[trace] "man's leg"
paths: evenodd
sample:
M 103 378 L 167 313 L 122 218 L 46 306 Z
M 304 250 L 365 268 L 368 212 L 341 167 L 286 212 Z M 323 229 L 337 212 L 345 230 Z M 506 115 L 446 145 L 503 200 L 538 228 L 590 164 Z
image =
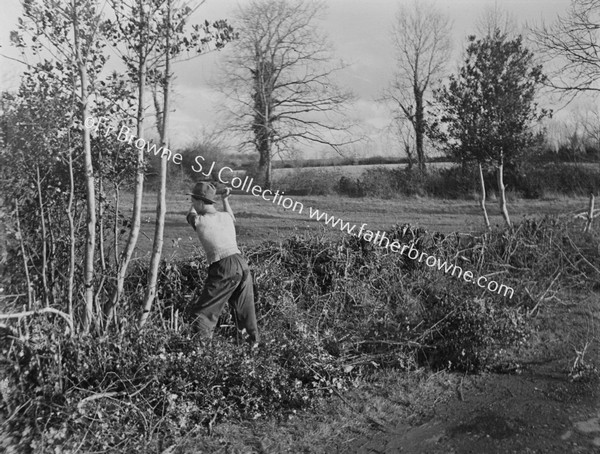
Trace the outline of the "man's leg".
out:
M 228 256 L 218 262 L 211 264 L 208 271 L 208 276 L 202 294 L 195 304 L 190 308 L 189 312 L 194 320 L 193 321 L 194 327 L 202 338 L 211 338 L 213 332 L 223 308 L 240 283 L 241 275 L 238 269 L 237 263 Z
M 238 255 L 237 259 L 239 263 L 242 275 L 239 284 L 231 296 L 229 301 L 234 313 L 236 320 L 236 324 L 239 330 L 245 328 L 249 336 L 249 340 L 251 344 L 258 342 L 259 338 L 255 310 L 253 284 L 252 276 L 249 268 L 244 258 Z

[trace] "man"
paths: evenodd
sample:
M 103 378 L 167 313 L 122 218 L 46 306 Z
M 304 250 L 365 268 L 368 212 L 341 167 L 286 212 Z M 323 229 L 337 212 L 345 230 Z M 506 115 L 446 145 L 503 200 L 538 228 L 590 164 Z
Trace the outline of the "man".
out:
M 230 187 L 222 194 L 223 212 L 217 211 L 215 207 L 216 187 L 212 184 L 205 181 L 196 184 L 191 194 L 192 206 L 187 215 L 187 221 L 195 230 L 206 254 L 209 265 L 208 274 L 202 294 L 188 311 L 193 318 L 193 328 L 201 337 L 210 339 L 221 312 L 227 302 L 229 302 L 238 330 L 245 329 L 251 346 L 255 347 L 259 343 L 255 311 L 252 277 L 247 263 L 238 249 L 234 224 L 235 218 L 228 201 L 231 191 Z

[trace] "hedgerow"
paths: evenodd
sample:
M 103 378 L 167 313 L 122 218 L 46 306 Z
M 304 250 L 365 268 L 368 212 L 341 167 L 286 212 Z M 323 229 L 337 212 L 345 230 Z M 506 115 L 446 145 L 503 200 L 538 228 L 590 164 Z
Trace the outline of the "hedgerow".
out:
M 416 170 L 409 170 L 401 166 L 393 168 L 380 166 L 369 168 L 354 176 L 336 174 L 332 171 L 311 170 L 303 169 L 276 180 L 277 187 L 291 194 L 338 194 L 353 197 L 366 197 L 391 198 L 410 196 L 426 196 L 438 198 L 453 199 L 469 197 L 480 192 L 479 174 L 476 166 L 461 167 L 456 165 L 449 168 L 431 168 L 424 174 Z M 594 166 L 571 163 L 555 163 L 523 162 L 519 166 L 506 168 L 505 185 L 514 194 L 527 199 L 538 199 L 550 194 L 563 194 L 569 196 L 586 196 L 591 192 L 598 193 L 600 189 L 600 172 Z M 488 194 L 498 193 L 497 178 L 495 169 L 484 169 L 484 180 Z
M 157 306 L 145 329 L 140 330 L 130 322 L 139 310 L 146 271 L 143 264 L 132 270 L 127 282 L 125 299 L 118 312 L 119 323 L 102 332 L 72 336 L 58 322 L 39 316 L 6 328 L 1 345 L 3 365 L 0 378 L 2 425 L 0 444 L 7 452 L 162 452 L 191 430 L 209 434 L 218 422 L 280 415 L 315 406 L 319 400 L 345 391 L 364 376 L 380 369 L 411 370 L 422 367 L 473 372 L 504 366 L 516 356 L 507 354 L 525 343 L 531 330 L 529 319 L 543 299 L 564 287 L 600 289 L 600 256 L 597 233 L 581 234 L 579 226 L 549 218 L 541 220 L 526 220 L 513 229 L 496 231 L 479 236 L 434 234 L 406 225 L 393 227 L 387 236 L 482 275 L 494 274 L 498 281 L 515 288 L 512 300 L 491 293 L 411 259 L 352 236 L 331 240 L 317 235 L 291 238 L 261 245 L 246 251 L 255 278 L 257 312 L 263 343 L 255 352 L 239 341 L 228 313 L 223 314 L 212 342 L 206 344 L 193 337 L 182 315 L 201 289 L 206 267 L 203 257 L 162 263 Z

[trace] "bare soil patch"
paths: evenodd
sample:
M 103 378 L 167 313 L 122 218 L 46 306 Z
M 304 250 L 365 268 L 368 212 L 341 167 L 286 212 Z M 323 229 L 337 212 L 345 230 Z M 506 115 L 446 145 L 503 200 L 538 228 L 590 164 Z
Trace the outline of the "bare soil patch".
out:
M 338 452 L 365 453 L 391 453 L 402 452 L 418 454 L 465 453 L 600 453 L 600 382 L 596 373 L 577 379 L 570 376 L 574 361 L 583 344 L 591 342 L 586 358 L 589 364 L 598 365 L 600 360 L 597 334 L 600 327 L 600 293 L 581 298 L 574 298 L 573 302 L 544 308 L 544 313 L 534 321 L 537 331 L 528 348 L 517 355 L 519 367 L 506 374 L 490 373 L 462 377 L 456 387 L 456 392 L 447 399 L 435 405 L 430 414 L 415 425 L 402 420 L 397 423 L 391 421 L 378 431 L 373 431 L 360 441 L 337 448 Z

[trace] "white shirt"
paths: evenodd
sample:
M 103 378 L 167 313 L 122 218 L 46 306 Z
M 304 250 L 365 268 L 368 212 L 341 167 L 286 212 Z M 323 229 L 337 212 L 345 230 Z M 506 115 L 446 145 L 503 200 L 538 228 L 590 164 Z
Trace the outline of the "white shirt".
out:
M 235 227 L 233 219 L 229 213 L 220 211 L 198 215 L 196 211 L 192 208 L 189 213 L 195 215 L 194 226 L 199 239 L 205 251 L 209 265 L 224 258 L 240 252 L 237 245 Z

